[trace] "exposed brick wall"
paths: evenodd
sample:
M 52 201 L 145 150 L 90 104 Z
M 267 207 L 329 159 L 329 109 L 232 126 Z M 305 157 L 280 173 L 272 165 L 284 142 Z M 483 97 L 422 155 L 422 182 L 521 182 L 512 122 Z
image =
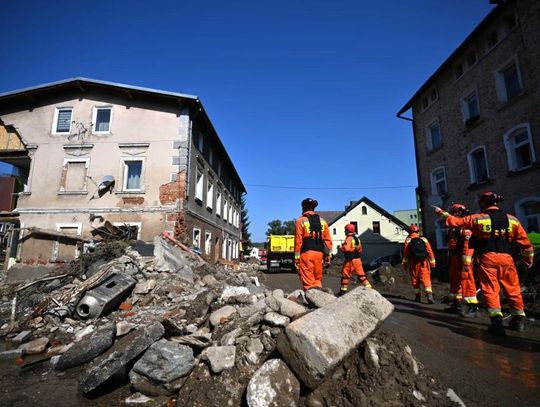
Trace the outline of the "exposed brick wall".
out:
M 174 237 L 178 240 L 184 243 L 188 242 L 186 234 L 186 226 L 184 209 L 186 181 L 186 170 L 178 172 L 176 181 L 174 181 L 161 185 L 159 189 L 159 197 L 161 205 L 173 204 L 177 204 L 178 212 L 171 214 L 167 214 L 167 221 L 173 222 Z
M 122 197 L 122 201 L 124 205 L 142 205 L 144 202 L 144 197 Z

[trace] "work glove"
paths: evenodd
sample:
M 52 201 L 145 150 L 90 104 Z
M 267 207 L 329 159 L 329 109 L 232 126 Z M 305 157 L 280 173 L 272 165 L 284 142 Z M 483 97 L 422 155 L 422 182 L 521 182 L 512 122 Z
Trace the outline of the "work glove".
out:
M 296 269 L 299 269 L 300 265 L 300 260 L 299 258 L 294 260 L 294 264 Z
M 433 205 L 431 206 L 434 208 L 435 214 L 440 215 L 444 212 L 441 208 Z

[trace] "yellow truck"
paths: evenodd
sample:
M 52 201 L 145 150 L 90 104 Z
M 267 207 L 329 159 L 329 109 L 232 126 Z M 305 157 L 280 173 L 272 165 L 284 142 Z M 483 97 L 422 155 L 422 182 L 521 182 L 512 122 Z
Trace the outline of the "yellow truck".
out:
M 295 235 L 269 235 L 267 239 L 267 266 L 268 272 L 277 272 L 281 270 L 285 270 L 296 271 L 294 263 L 294 245 Z

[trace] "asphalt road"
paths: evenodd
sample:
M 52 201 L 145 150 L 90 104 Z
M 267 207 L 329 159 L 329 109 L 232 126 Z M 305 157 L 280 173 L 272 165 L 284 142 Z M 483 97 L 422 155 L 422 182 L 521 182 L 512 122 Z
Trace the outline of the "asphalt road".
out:
M 520 334 L 508 331 L 508 337 L 496 340 L 487 333 L 489 321 L 486 315 L 476 319 L 468 320 L 443 312 L 444 304 L 418 304 L 401 295 L 382 294 L 395 305 L 395 312 L 384 322 L 383 327 L 398 333 L 406 339 L 418 360 L 427 368 L 436 379 L 454 389 L 467 406 L 540 406 L 540 329 L 537 322 L 528 322 L 527 332 Z M 261 273 L 261 281 L 270 288 L 281 288 L 288 292 L 301 288 L 298 275 L 290 273 L 271 274 Z M 337 291 L 339 287 L 339 277 L 325 275 L 323 284 Z

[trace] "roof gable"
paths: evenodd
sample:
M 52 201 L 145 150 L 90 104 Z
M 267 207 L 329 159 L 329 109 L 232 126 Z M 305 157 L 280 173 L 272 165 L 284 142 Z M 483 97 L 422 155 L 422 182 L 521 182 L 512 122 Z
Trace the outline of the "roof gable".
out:
M 330 226 L 345 216 L 356 208 L 362 203 L 377 211 L 382 215 L 389 219 L 394 223 L 404 229 L 407 229 L 408 225 L 403 222 L 390 213 L 380 206 L 365 196 L 364 195 L 361 199 L 348 206 L 346 210 L 342 212 L 331 221 Z

